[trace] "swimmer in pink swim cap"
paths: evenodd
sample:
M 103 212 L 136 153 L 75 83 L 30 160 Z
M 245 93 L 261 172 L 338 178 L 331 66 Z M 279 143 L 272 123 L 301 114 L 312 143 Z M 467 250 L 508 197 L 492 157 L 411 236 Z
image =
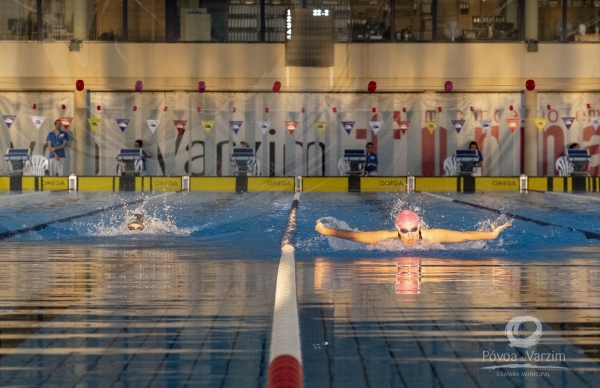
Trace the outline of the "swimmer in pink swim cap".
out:
M 420 241 L 435 243 L 460 242 L 478 240 L 491 240 L 497 238 L 500 232 L 511 225 L 509 222 L 497 227 L 492 226 L 492 230 L 488 232 L 478 231 L 457 231 L 445 229 L 420 229 L 420 220 L 417 214 L 410 210 L 403 210 L 398 215 L 396 219 L 396 230 L 383 230 L 362 232 L 358 232 L 342 229 L 327 228 L 317 219 L 315 230 L 320 234 L 368 244 L 375 244 L 380 241 L 392 238 L 400 238 L 407 245 L 412 245 Z

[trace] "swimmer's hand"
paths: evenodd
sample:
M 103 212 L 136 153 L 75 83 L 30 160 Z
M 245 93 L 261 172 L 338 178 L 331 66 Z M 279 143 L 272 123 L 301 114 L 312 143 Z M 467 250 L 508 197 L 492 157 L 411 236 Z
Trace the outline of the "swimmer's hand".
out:
M 316 222 L 315 230 L 320 234 L 325 235 L 326 235 L 325 232 L 327 228 L 323 225 L 320 219 L 319 218 Z
M 513 225 L 509 222 L 507 222 L 504 224 L 496 227 L 495 228 L 493 224 L 491 225 L 492 229 L 492 231 L 497 237 L 500 233 L 500 232 L 507 228 L 508 227 Z

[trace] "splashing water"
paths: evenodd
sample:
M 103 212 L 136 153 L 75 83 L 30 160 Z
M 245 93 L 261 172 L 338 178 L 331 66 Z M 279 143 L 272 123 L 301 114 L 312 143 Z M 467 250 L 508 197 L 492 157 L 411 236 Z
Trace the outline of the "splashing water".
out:
M 388 251 L 405 251 L 458 250 L 482 250 L 491 248 L 498 249 L 504 245 L 504 240 L 500 237 L 494 240 L 488 240 L 468 241 L 460 243 L 450 243 L 446 244 L 436 243 L 418 243 L 411 246 L 407 246 L 398 238 L 396 239 L 392 238 L 381 241 L 373 245 L 359 243 L 334 237 L 326 236 L 329 246 L 334 250 L 365 250 Z M 510 221 L 506 215 L 502 214 L 494 219 L 488 219 L 480 221 L 473 229 L 479 231 L 490 231 L 491 227 L 500 225 Z M 356 231 L 360 229 L 352 228 L 345 222 L 332 217 L 325 217 L 320 220 L 326 227 Z M 395 214 L 399 211 L 406 208 L 405 204 L 402 200 L 398 200 L 389 214 Z M 418 206 L 414 206 L 410 209 L 416 212 L 422 209 Z M 427 225 L 421 218 L 421 227 L 427 230 Z M 306 242 L 304 248 L 309 248 L 312 244 Z
M 168 213 L 169 208 L 167 205 L 163 210 L 167 213 L 163 215 L 157 215 L 156 209 L 153 213 L 145 210 L 145 203 L 134 209 L 128 210 L 123 214 L 117 214 L 113 213 L 105 217 L 101 218 L 97 224 L 83 224 L 89 228 L 87 230 L 89 235 L 98 237 L 107 236 L 138 235 L 165 235 L 188 236 L 202 227 L 181 228 L 177 226 L 175 222 Z M 132 230 L 128 229 L 128 223 L 131 219 L 135 218 L 135 214 L 144 214 L 144 229 L 140 231 Z

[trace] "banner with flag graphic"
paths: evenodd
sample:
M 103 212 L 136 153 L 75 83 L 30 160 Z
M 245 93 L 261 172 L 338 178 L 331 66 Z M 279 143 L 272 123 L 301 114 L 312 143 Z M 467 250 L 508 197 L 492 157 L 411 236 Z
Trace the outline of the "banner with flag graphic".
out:
M 546 124 L 547 120 L 546 118 L 534 118 L 534 120 L 535 124 L 539 131 L 543 131 L 544 128 Z
M 101 119 L 99 118 L 88 118 L 88 122 L 92 131 L 96 131 L 99 127 L 101 122 Z
M 267 135 L 266 134 L 270 126 L 270 121 L 259 121 L 257 122 L 261 131 L 263 135 Z
M 410 121 L 399 121 L 398 124 L 400 129 L 403 135 L 404 134 L 405 134 L 410 124 Z
M 479 120 L 479 122 L 481 126 L 484 133 L 487 133 L 491 126 L 492 120 L 486 119 L 484 120 Z
M 243 121 L 229 121 L 230 126 L 236 135 L 237 135 L 243 123 Z
M 374 134 L 377 135 L 382 125 L 382 121 L 369 121 L 369 123 L 371 127 Z
M 146 120 L 148 126 L 151 131 L 151 133 L 155 133 L 156 129 L 157 129 L 159 124 L 160 124 L 160 120 L 151 119 L 147 119 L 149 120 Z
M 562 117 L 562 119 L 564 123 L 567 130 L 570 130 L 571 127 L 574 122 L 575 118 L 576 117 Z
M 66 129 L 64 130 L 68 130 L 70 125 L 72 122 L 73 118 L 71 117 L 59 117 L 59 121 L 60 119 L 62 126 Z
M 45 120 L 45 117 L 43 116 L 31 116 L 33 122 L 38 131 Z
M 181 132 L 185 131 L 185 127 L 187 123 L 187 120 L 173 120 L 173 122 L 178 132 L 179 133 L 183 133 Z M 212 129 L 212 125 L 208 130 L 204 124 L 204 120 L 202 123 L 207 133 L 208 132 Z M 212 122 L 213 124 L 215 123 L 213 122 Z
M 600 116 L 590 116 L 590 121 L 595 130 L 597 130 L 600 125 Z
M 16 118 L 16 115 L 2 115 L 3 118 L 5 123 L 10 130 L 10 128 Z
M 451 120 L 452 123 L 458 134 L 460 132 L 464 126 L 465 120 Z
M 315 126 L 317 130 L 319 133 L 323 133 L 326 128 L 326 122 L 322 121 L 317 121 L 319 122 L 315 122 Z
M 293 134 L 298 124 L 298 122 L 296 121 L 285 121 L 286 128 L 287 128 L 291 135 L 292 134 Z
M 506 119 L 508 125 L 511 131 L 514 132 L 520 123 L 521 120 L 516 118 L 512 118 L 510 119 Z
M 345 130 L 346 131 L 349 136 L 351 132 L 355 123 L 354 121 L 342 121 L 342 125 Z
M 430 134 L 433 134 L 437 126 L 437 120 L 426 120 L 425 123 L 426 128 L 429 130 Z
M 122 132 L 124 132 L 128 125 L 130 121 L 130 119 L 116 119 L 118 125 Z

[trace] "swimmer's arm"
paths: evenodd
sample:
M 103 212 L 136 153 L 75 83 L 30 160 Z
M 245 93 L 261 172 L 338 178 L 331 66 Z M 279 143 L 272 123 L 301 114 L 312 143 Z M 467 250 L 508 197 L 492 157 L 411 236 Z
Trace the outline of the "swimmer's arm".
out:
M 485 231 L 466 231 L 466 232 L 443 229 L 421 229 L 422 236 L 425 241 L 438 243 L 471 241 L 476 240 L 491 240 L 497 238 L 501 231 L 512 225 L 508 222 L 497 227 L 492 226 L 492 230 L 487 232 Z
M 327 228 L 322 224 L 320 220 L 317 220 L 315 230 L 322 235 L 335 237 L 343 239 L 368 244 L 375 244 L 382 240 L 390 238 L 397 238 L 397 231 L 380 230 L 376 231 L 358 232 L 342 229 Z

